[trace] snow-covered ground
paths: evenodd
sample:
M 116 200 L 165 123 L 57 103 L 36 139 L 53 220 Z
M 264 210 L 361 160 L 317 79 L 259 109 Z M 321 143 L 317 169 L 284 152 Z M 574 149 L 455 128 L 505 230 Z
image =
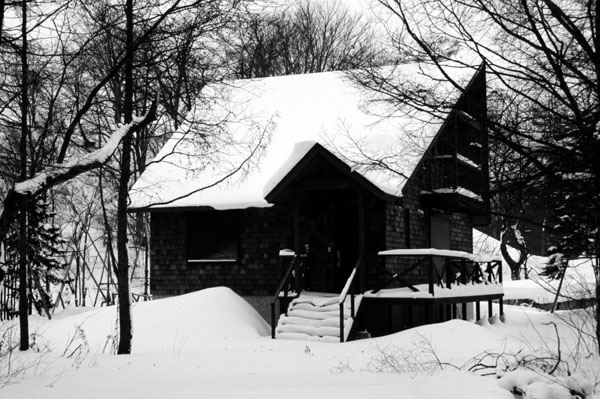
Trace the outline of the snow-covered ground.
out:
M 511 272 L 507 263 L 503 261 L 503 277 L 504 299 L 522 302 L 533 302 L 537 304 L 550 304 L 554 303 L 560 280 L 551 280 L 539 274 L 546 265 L 547 258 L 542 256 L 530 255 L 526 261 L 527 277 L 523 276 L 521 280 L 511 280 Z M 592 260 L 587 258 L 569 260 L 569 266 L 566 271 L 564 280 L 559 293 L 558 302 L 565 302 L 577 299 L 594 298 L 595 282 Z M 473 243 L 474 253 L 485 254 L 491 256 L 500 256 L 500 242 L 492 237 L 473 229 Z M 509 246 L 508 250 L 510 255 L 517 259 L 517 251 Z
M 586 347 L 577 331 L 567 325 L 571 322 L 582 324 L 584 311 L 558 312 L 555 316 L 532 308 L 507 306 L 505 323 L 495 319 L 477 324 L 458 320 L 413 329 L 381 338 L 333 344 L 270 339 L 269 326 L 246 302 L 227 288 L 213 288 L 177 297 L 135 304 L 133 308 L 134 331 L 133 354 L 128 356 L 110 355 L 116 320 L 116 307 L 66 310 L 51 321 L 32 317 L 32 331 L 37 332 L 36 347 L 43 353 L 14 354 L 10 360 L 11 374 L 17 374 L 0 391 L 1 398 L 166 398 L 301 398 L 318 397 L 351 398 L 513 398 L 506 388 L 517 383 L 527 384 L 532 376 L 521 372 L 503 380 L 479 374 L 495 373 L 495 361 L 500 353 L 507 362 L 540 359 L 558 351 L 554 323 L 558 329 L 562 359 L 569 363 L 570 371 L 582 374 L 593 384 L 600 380 L 600 362 L 594 348 Z M 545 376 L 542 381 L 532 385 L 529 397 L 571 397 L 567 396 L 534 396 L 534 387 L 538 392 L 565 393 L 552 387 Z M 471 371 L 478 359 L 491 366 L 477 373 Z M 4 377 L 8 371 L 8 360 L 6 356 L 0 362 L 0 374 Z M 557 374 L 567 375 L 564 362 Z M 22 365 L 26 370 L 17 373 Z

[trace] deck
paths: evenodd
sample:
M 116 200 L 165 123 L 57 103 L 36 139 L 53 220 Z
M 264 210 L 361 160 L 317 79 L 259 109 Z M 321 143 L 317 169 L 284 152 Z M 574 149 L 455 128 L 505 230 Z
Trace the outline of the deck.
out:
M 498 301 L 501 319 L 503 315 L 502 261 L 498 258 L 490 258 L 459 251 L 425 248 L 421 249 L 396 249 L 378 252 L 378 256 L 407 258 L 401 269 L 394 272 L 387 270 L 390 277 L 382 286 L 362 292 L 356 292 L 356 277 L 360 268 L 365 267 L 359 258 L 341 294 L 328 294 L 327 299 L 334 302 L 338 298 L 340 326 L 340 338 L 346 336 L 351 340 L 360 332 L 366 332 L 371 336 L 381 336 L 425 324 L 441 322 L 453 319 L 480 320 L 483 314 L 480 302 L 487 302 L 487 317 L 492 317 L 492 303 Z M 281 257 L 290 257 L 292 261 L 278 289 L 272 304 L 272 315 L 273 337 L 275 337 L 275 301 L 283 301 L 280 307 L 282 313 L 291 299 L 297 297 L 294 292 L 303 292 L 301 279 L 291 279 L 291 275 L 302 276 L 303 258 L 293 256 L 293 252 L 284 252 Z M 427 283 L 415 284 L 410 283 L 409 273 L 419 268 L 426 270 Z M 352 327 L 348 334 L 344 333 L 344 308 L 341 304 L 345 303 L 348 297 L 350 303 L 348 311 L 352 320 Z M 354 305 L 354 295 L 361 295 L 360 307 Z M 389 288 L 389 284 L 394 284 L 395 288 Z

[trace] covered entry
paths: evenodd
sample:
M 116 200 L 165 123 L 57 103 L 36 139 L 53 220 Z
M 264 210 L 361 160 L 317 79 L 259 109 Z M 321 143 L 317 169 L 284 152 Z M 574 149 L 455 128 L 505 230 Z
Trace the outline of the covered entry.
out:
M 365 256 L 368 231 L 365 221 L 367 210 L 366 202 L 379 202 L 383 217 L 383 200 L 395 198 L 356 172 L 332 153 L 316 142 L 306 142 L 298 145 L 287 166 L 276 175 L 276 180 L 266 191 L 265 199 L 270 203 L 293 207 L 294 217 L 294 244 L 293 252 L 303 256 L 303 268 L 301 289 L 320 292 L 339 293 L 343 288 L 351 272 Z M 358 267 L 357 281 L 358 287 L 364 288 L 366 276 L 364 268 Z
M 358 191 L 350 189 L 326 190 L 308 192 L 299 198 L 296 205 L 299 215 L 298 219 L 299 223 L 298 230 L 300 244 L 299 251 L 307 255 L 304 289 L 313 291 L 328 292 L 340 292 L 359 257 L 359 228 Z

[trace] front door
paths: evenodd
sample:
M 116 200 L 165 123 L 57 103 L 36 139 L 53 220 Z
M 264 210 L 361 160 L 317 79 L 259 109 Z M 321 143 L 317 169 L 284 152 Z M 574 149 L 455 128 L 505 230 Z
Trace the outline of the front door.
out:
M 313 193 L 310 200 L 304 204 L 302 213 L 301 232 L 301 244 L 308 249 L 308 261 L 309 269 L 306 276 L 306 288 L 315 291 L 338 293 L 342 290 L 358 258 L 358 213 L 356 196 L 354 192 L 349 190 L 330 190 Z
M 346 193 L 346 195 L 339 196 L 334 207 L 333 218 L 334 221 L 333 248 L 335 252 L 334 261 L 334 280 L 333 284 L 334 292 L 341 292 L 358 258 L 359 249 L 358 240 L 359 235 L 358 228 L 358 211 L 356 197 L 355 193 Z

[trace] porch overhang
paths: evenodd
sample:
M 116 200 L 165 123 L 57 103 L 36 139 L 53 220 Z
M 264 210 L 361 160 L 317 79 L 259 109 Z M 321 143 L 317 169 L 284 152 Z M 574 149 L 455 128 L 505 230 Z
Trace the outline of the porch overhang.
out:
M 322 190 L 362 189 L 372 194 L 376 197 L 388 201 L 396 202 L 401 201 L 401 197 L 390 194 L 365 177 L 320 144 L 315 142 L 312 143 L 301 143 L 309 147 L 296 159 L 290 159 L 289 170 L 284 171 L 280 178 L 274 177 L 276 181 L 272 188 L 265 193 L 265 200 L 272 204 L 292 204 L 296 202 L 298 193 Z M 323 169 L 327 169 L 328 173 L 324 173 Z

